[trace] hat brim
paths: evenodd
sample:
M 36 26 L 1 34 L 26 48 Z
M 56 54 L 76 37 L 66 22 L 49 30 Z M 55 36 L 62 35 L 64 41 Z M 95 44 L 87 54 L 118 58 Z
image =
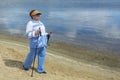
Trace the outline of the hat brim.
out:
M 30 16 L 41 15 L 43 14 L 40 13 L 36 13 L 36 14 Z
M 34 14 L 37 15 L 42 15 L 42 13 L 36 13 L 38 14 Z

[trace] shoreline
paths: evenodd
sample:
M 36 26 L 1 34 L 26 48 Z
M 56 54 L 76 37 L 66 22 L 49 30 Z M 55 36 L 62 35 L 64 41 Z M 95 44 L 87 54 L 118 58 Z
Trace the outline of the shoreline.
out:
M 50 46 L 47 47 L 47 52 L 51 52 L 50 53 L 54 52 L 54 54 L 59 55 L 73 59 L 79 62 L 79 61 L 82 62 L 88 63 L 96 65 L 100 65 L 100 66 L 105 68 L 105 67 L 116 70 L 120 70 L 120 56 L 119 56 L 115 54 L 109 53 L 102 51 L 98 51 L 92 50 L 85 48 L 81 48 L 80 46 L 80 48 L 76 46 L 69 44 L 58 42 L 56 42 L 50 41 Z M 16 36 L 0 35 L 1 39 L 6 40 L 8 40 L 9 42 L 9 40 L 14 42 L 15 41 L 21 43 L 19 44 L 23 44 L 27 46 L 28 46 L 28 42 L 27 38 L 20 37 Z

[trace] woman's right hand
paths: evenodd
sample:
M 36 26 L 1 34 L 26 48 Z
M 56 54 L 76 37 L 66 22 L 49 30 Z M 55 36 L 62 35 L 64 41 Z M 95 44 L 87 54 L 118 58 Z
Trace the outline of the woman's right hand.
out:
M 35 33 L 35 35 L 38 35 L 41 31 L 40 30 L 36 30 Z

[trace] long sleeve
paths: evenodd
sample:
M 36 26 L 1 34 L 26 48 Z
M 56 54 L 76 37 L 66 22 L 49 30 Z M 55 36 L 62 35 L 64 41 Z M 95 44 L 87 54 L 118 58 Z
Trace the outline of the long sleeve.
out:
M 46 33 L 46 28 L 44 26 L 44 35 L 48 35 L 47 31 Z
M 49 35 L 48 34 L 46 31 L 46 27 L 44 26 L 45 35 Z
M 36 37 L 35 36 L 35 31 L 33 31 L 33 26 L 31 21 L 30 20 L 27 24 L 26 29 L 26 34 L 28 38 Z

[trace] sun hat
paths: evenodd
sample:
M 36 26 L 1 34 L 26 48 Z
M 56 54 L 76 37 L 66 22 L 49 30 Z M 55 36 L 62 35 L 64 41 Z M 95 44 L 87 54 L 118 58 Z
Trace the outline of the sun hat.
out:
M 35 15 L 42 15 L 42 13 L 37 10 L 31 10 L 29 14 L 31 17 Z

